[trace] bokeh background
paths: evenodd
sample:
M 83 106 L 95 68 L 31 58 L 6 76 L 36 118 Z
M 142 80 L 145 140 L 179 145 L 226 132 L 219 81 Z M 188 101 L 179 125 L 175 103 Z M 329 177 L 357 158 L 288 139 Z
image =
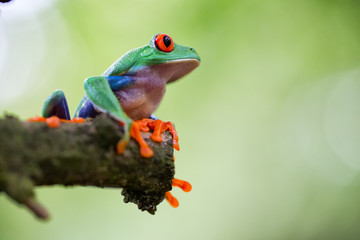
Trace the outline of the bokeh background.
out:
M 147 0 L 120 1 L 50 0 L 16 0 L 7 4 L 0 4 L 0 112 L 14 113 L 22 119 L 41 114 L 42 103 L 55 88 L 64 90 L 73 113 L 83 94 L 83 81 L 86 77 L 99 75 L 126 51 L 146 44 L 155 33 L 166 32 L 179 44 L 194 47 L 202 58 L 201 66 L 184 79 L 168 86 L 166 95 L 156 114 L 160 119 L 175 121 L 180 138 L 181 151 L 176 153 L 176 177 L 188 180 L 194 187 L 189 194 L 176 189 L 172 192 L 180 200 L 180 207 L 174 210 L 164 201 L 155 216 L 139 211 L 134 204 L 124 204 L 119 190 L 76 187 L 45 187 L 37 189 L 37 197 L 51 211 L 52 219 L 48 222 L 38 221 L 27 211 L 0 194 L 0 240 L 23 239 L 211 239 L 360 239 L 360 2 L 353 0 L 309 0 L 297 1 L 275 0 L 224 0 L 220 1 L 198 0 L 151 1 Z

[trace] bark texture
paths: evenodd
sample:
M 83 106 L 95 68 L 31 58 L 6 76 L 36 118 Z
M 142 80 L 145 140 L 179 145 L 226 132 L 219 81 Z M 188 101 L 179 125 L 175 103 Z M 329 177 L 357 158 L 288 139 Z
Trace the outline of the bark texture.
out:
M 73 123 L 63 123 L 57 128 L 50 128 L 43 122 L 23 122 L 12 116 L 6 116 L 0 119 L 0 192 L 4 192 L 11 198 L 20 204 L 23 204 L 35 213 L 39 218 L 47 218 L 48 212 L 34 199 L 34 186 L 54 185 L 75 186 L 73 185 L 119 188 L 123 188 L 124 202 L 135 202 L 141 210 L 154 214 L 158 204 L 164 200 L 165 193 L 171 190 L 174 176 L 174 163 L 173 158 L 172 135 L 168 132 L 162 133 L 163 143 L 154 142 L 150 138 L 151 133 L 143 133 L 143 137 L 154 152 L 154 156 L 150 158 L 144 158 L 140 156 L 138 143 L 132 139 L 122 155 L 117 154 L 115 148 L 117 142 L 123 135 L 122 127 L 115 121 L 105 115 L 101 115 L 93 120 L 81 124 Z

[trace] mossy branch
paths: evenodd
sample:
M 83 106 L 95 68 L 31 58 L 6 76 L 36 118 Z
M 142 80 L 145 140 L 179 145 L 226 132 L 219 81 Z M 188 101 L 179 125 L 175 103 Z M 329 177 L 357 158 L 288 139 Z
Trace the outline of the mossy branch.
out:
M 115 149 L 116 144 L 123 134 L 122 126 L 104 114 L 91 121 L 82 123 L 62 123 L 59 128 L 49 128 L 45 123 L 37 122 L 23 122 L 12 116 L 6 116 L 0 119 L 0 192 L 5 192 L 9 197 L 17 202 L 26 206 L 40 218 L 47 218 L 49 213 L 34 199 L 34 186 L 54 185 L 75 186 L 73 185 L 119 188 L 123 188 L 124 202 L 135 202 L 141 210 L 154 214 L 159 203 L 163 201 L 166 192 L 172 190 L 171 182 L 174 176 L 174 170 L 172 136 L 168 131 L 162 134 L 163 142 L 157 143 L 150 139 L 151 133 L 143 133 L 143 137 L 154 152 L 154 156 L 150 158 L 144 158 L 140 156 L 138 144 L 132 139 L 122 155 L 118 155 Z

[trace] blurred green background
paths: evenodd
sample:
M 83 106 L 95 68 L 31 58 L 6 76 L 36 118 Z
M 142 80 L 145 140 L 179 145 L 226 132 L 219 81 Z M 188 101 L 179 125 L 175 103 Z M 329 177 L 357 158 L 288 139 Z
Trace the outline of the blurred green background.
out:
M 0 198 L 0 240 L 25 239 L 206 239 L 360 239 L 360 51 L 360 2 L 347 0 L 262 1 L 258 0 L 223 1 L 196 0 L 155 1 L 139 0 L 130 1 L 40 0 L 15 0 L 11 3 L 0 5 L 0 112 L 12 112 L 24 119 L 40 114 L 43 102 L 55 88 L 65 90 L 72 114 L 83 95 L 83 81 L 86 77 L 99 75 L 126 51 L 146 44 L 155 33 L 166 32 L 179 44 L 194 47 L 202 58 L 200 67 L 180 81 L 168 86 L 166 95 L 156 114 L 160 119 L 175 121 L 180 138 L 181 151 L 176 153 L 176 177 L 187 180 L 193 184 L 193 191 L 187 194 L 176 188 L 172 193 L 180 200 L 180 207 L 174 210 L 164 201 L 155 216 L 139 211 L 134 204 L 124 204 L 119 190 L 112 189 L 47 187 L 37 189 L 37 198 L 51 211 L 52 219 L 48 222 L 39 222 L 26 210 L 19 207 L 2 194 Z

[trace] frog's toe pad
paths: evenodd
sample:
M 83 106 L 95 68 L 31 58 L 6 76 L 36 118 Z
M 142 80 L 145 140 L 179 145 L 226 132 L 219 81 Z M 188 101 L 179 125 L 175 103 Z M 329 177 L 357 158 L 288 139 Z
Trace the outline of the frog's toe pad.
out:
M 56 128 L 60 126 L 61 122 L 59 118 L 57 116 L 54 116 L 47 118 L 45 121 L 48 127 L 52 128 Z
M 182 189 L 185 192 L 190 192 L 192 190 L 192 186 L 189 182 L 175 178 L 174 178 L 172 182 L 172 184 L 174 187 L 178 187 Z
M 166 192 L 165 195 L 166 200 L 167 200 L 172 207 L 177 208 L 179 206 L 179 202 L 178 201 L 170 192 Z

